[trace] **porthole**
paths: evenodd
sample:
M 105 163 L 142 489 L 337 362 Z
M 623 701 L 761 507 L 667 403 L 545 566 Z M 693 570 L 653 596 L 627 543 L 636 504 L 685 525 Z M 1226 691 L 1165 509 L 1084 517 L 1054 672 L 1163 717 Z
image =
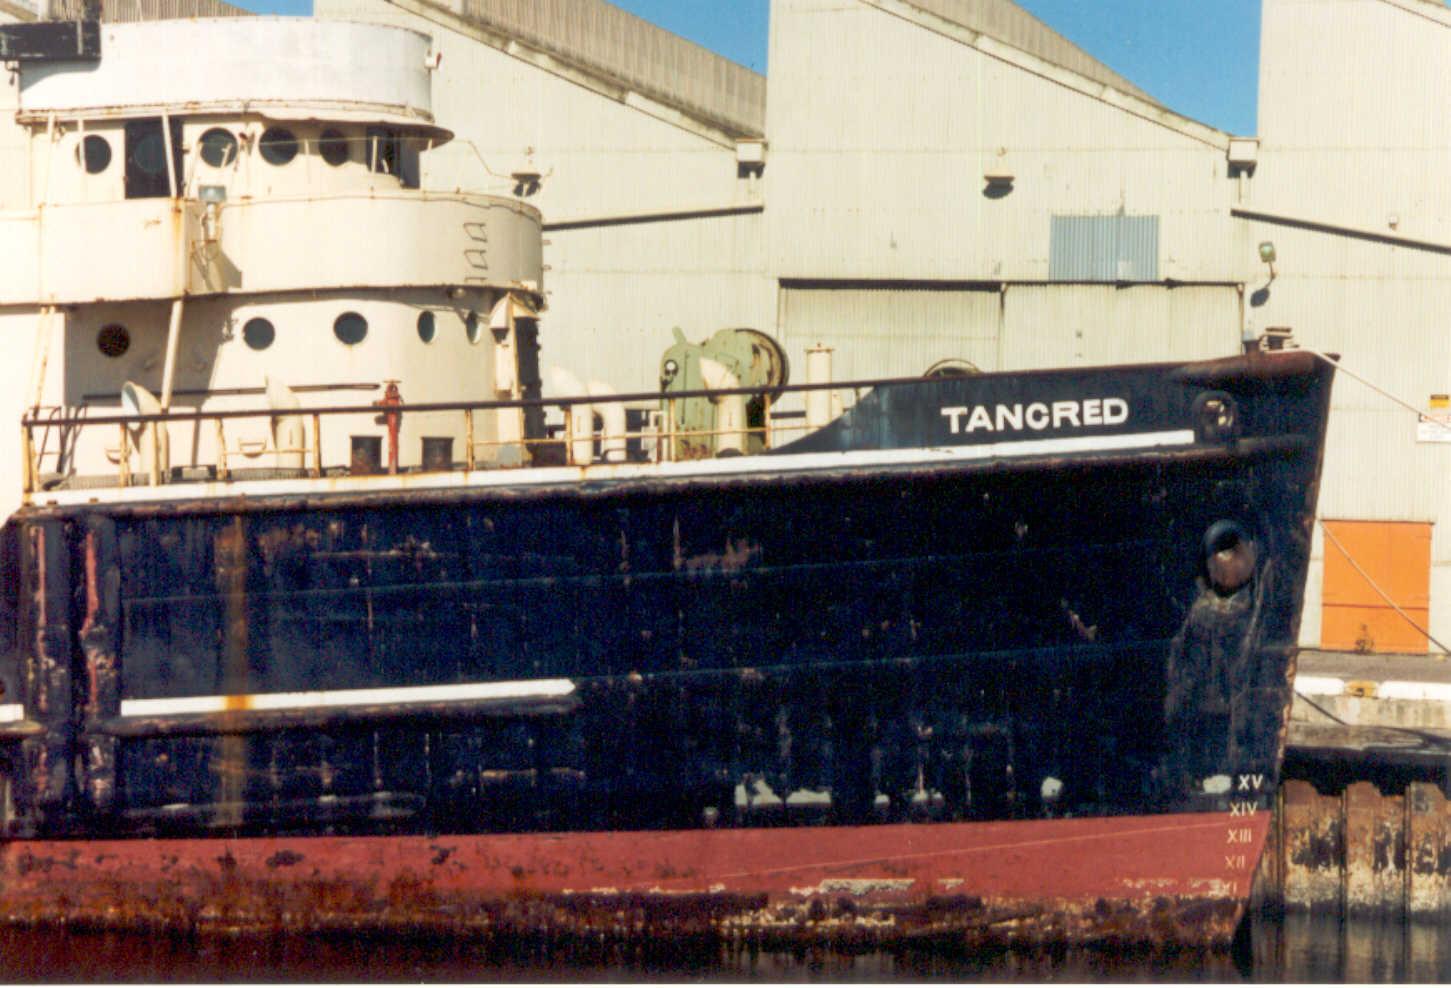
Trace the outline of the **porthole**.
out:
M 426 344 L 433 342 L 436 332 L 436 321 L 433 311 L 423 311 L 417 318 L 417 330 L 420 340 Z
M 98 332 L 96 344 L 99 351 L 108 358 L 119 358 L 129 350 L 131 343 L 129 331 L 122 325 L 113 323 L 105 326 Z
M 334 129 L 323 130 L 318 146 L 320 155 L 327 164 L 335 167 L 340 166 L 348 160 L 350 155 L 347 139 L 343 133 Z
M 111 161 L 112 155 L 110 144 L 105 138 L 95 135 L 87 135 L 77 149 L 78 161 L 88 174 L 98 174 L 106 170 Z
M 368 329 L 367 321 L 360 315 L 354 312 L 344 312 L 334 322 L 334 334 L 343 344 L 351 346 L 360 343 L 366 337 Z
M 220 168 L 229 165 L 236 159 L 238 144 L 236 137 L 229 131 L 222 128 L 212 128 L 203 133 L 199 141 L 199 153 L 202 160 L 212 167 Z
M 470 311 L 465 320 L 465 326 L 467 339 L 471 343 L 477 343 L 480 336 L 480 321 L 477 312 Z
M 259 143 L 259 150 L 263 159 L 270 164 L 280 166 L 288 163 L 298 154 L 298 143 L 294 134 L 288 129 L 281 127 L 271 127 L 264 132 Z
M 242 332 L 244 342 L 253 350 L 264 350 L 271 346 L 275 339 L 275 327 L 268 319 L 257 317 L 245 322 Z

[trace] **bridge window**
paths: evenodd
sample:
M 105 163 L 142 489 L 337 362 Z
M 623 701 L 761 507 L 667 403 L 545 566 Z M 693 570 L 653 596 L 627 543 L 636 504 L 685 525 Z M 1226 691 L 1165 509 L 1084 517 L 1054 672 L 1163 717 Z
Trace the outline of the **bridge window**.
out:
M 182 174 L 181 120 L 171 119 L 172 169 L 168 170 L 166 155 L 166 143 L 160 118 L 144 118 L 126 122 L 124 131 L 125 151 L 125 172 L 124 181 L 126 198 L 167 197 L 171 195 L 171 172 L 179 178 Z
M 471 343 L 477 343 L 480 337 L 480 320 L 477 312 L 470 311 L 465 320 L 465 326 L 467 339 Z
M 220 168 L 231 164 L 236 159 L 238 144 L 236 137 L 230 131 L 220 128 L 212 128 L 203 133 L 199 142 L 199 151 L 201 159 L 210 166 Z
M 88 174 L 98 174 L 106 170 L 112 160 L 112 151 L 109 143 L 105 138 L 95 135 L 87 135 L 77 150 L 78 160 Z
M 292 131 L 282 127 L 271 127 L 264 132 L 259 143 L 259 151 L 264 161 L 276 166 L 285 165 L 293 160 L 298 152 L 298 141 Z
M 436 321 L 433 311 L 424 311 L 419 316 L 417 322 L 417 330 L 419 338 L 426 344 L 433 342 L 436 334 Z

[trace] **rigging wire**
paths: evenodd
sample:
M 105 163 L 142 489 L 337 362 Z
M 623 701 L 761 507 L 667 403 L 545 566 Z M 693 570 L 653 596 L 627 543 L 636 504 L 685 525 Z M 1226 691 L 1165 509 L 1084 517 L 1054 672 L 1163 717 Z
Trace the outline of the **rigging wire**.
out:
M 1326 538 L 1332 543 L 1351 566 L 1390 607 L 1414 629 L 1424 636 L 1441 651 L 1440 659 L 1451 655 L 1451 650 L 1407 614 L 1375 581 L 1360 565 L 1322 519 L 1316 519 Z M 1388 400 L 1414 413 L 1419 420 L 1426 420 L 1427 416 L 1420 408 L 1344 365 L 1341 361 L 1317 350 L 1307 348 L 1305 352 L 1361 383 Z

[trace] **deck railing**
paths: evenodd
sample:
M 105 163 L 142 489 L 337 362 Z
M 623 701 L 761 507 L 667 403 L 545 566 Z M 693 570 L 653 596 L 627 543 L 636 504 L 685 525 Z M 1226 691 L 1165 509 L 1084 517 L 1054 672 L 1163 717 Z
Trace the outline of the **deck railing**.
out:
M 769 391 L 747 388 L 482 401 L 390 404 L 386 402 L 290 408 L 179 410 L 149 414 L 90 414 L 55 408 L 33 408 L 22 420 L 23 489 L 27 498 L 43 490 L 148 486 L 201 481 L 228 482 L 263 473 L 273 477 L 317 478 L 349 475 L 473 471 L 538 466 L 581 466 L 603 462 L 663 462 L 710 457 L 722 437 L 731 436 L 749 453 L 777 448 L 824 424 L 873 389 L 921 384 L 918 377 L 793 385 Z M 737 396 L 758 403 L 742 427 L 684 428 L 679 425 L 682 403 L 705 398 L 714 402 Z M 442 450 L 404 457 L 397 447 L 403 419 L 430 415 L 431 425 L 458 416 L 450 437 Z M 166 456 L 172 426 L 192 425 L 195 430 L 183 465 Z M 623 429 L 595 426 L 594 416 L 611 405 L 635 413 L 637 426 Z M 501 435 L 496 422 L 480 430 L 480 414 L 517 413 L 517 428 Z M 811 395 L 826 392 L 828 412 L 816 398 L 816 411 L 782 410 L 783 399 L 800 396 L 802 406 L 812 406 Z M 358 455 L 354 437 L 377 443 L 377 459 Z M 198 455 L 202 430 L 210 430 L 215 448 L 210 458 Z M 116 468 L 112 474 L 93 469 L 99 448 Z M 276 466 L 258 469 L 242 465 L 270 454 Z M 365 436 L 356 436 L 359 416 L 371 418 Z M 339 440 L 337 431 L 351 418 L 350 440 Z M 462 459 L 452 455 L 452 440 L 463 438 Z M 524 428 L 530 417 L 545 422 L 544 430 Z M 114 440 L 95 441 L 95 434 L 111 429 Z M 263 423 L 268 439 L 258 441 L 255 424 Z M 251 439 L 238 427 L 252 422 Z M 81 445 L 81 436 L 93 437 L 88 447 Z M 587 413 L 592 419 L 583 426 L 578 418 Z M 88 448 L 88 463 L 77 461 Z

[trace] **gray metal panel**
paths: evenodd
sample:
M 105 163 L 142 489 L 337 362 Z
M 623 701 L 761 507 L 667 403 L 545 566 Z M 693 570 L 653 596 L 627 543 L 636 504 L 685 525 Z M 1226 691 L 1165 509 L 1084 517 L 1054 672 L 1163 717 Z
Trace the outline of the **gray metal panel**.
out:
M 766 85 L 765 77 L 601 0 L 462 0 L 463 16 L 610 78 L 655 99 L 725 126 L 740 136 L 762 136 L 765 125 Z
M 906 0 L 912 5 L 975 31 L 1011 45 L 1057 66 L 1152 102 L 1158 101 L 1067 40 L 1010 0 Z
M 1159 232 L 1159 216 L 1058 216 L 1051 217 L 1049 279 L 1057 281 L 1100 282 L 1150 282 L 1158 280 Z

